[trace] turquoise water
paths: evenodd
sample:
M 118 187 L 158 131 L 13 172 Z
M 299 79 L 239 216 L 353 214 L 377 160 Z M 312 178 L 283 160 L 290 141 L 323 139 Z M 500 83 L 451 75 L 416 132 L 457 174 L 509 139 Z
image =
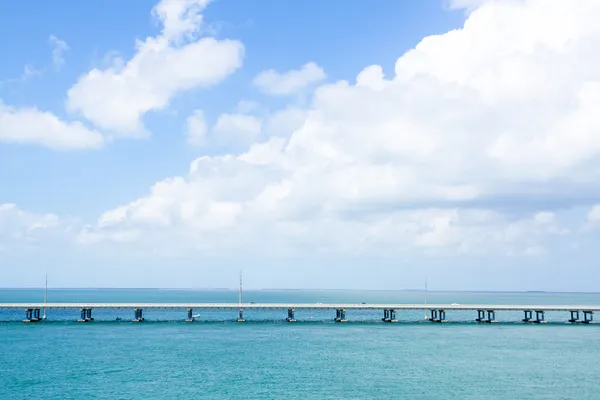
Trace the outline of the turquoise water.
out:
M 298 399 L 599 399 L 597 378 L 600 374 L 600 326 L 568 325 L 566 312 L 547 315 L 552 323 L 545 325 L 528 325 L 516 322 L 523 316 L 517 313 L 498 313 L 498 318 L 505 321 L 496 325 L 480 325 L 472 322 L 475 316 L 468 312 L 448 312 L 449 324 L 424 323 L 422 312 L 398 312 L 399 324 L 382 324 L 378 312 L 348 312 L 349 324 L 334 324 L 330 312 L 297 312 L 298 324 L 287 324 L 281 311 L 246 313 L 247 324 L 234 323 L 235 312 L 201 312 L 197 323 L 183 323 L 184 312 L 146 312 L 147 323 L 132 325 L 133 312 L 128 310 L 100 312 L 94 309 L 95 323 L 79 324 L 72 322 L 79 316 L 77 311 L 50 312 L 46 323 L 22 324 L 23 312 L 0 311 L 0 384 L 0 399 Z M 49 291 L 49 301 L 159 301 L 163 302 L 236 301 L 237 293 L 227 291 L 104 290 Z M 423 294 L 413 292 L 289 291 L 257 291 L 244 294 L 247 301 L 314 302 L 423 302 Z M 429 294 L 429 302 L 555 304 L 600 304 L 599 294 L 493 293 L 436 292 Z M 40 290 L 0 290 L 0 302 L 40 301 L 44 294 Z

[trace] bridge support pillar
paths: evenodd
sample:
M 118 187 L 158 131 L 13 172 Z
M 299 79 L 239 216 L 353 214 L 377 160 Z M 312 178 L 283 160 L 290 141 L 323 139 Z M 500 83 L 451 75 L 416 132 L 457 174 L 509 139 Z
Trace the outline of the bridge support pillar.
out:
M 396 315 L 396 311 L 393 309 L 384 309 L 384 316 L 382 319 L 382 321 L 390 323 L 395 322 L 397 322 Z
M 347 322 L 346 315 L 346 309 L 336 309 L 336 315 L 335 322 Z
M 93 321 L 92 314 L 92 309 L 90 308 L 82 308 L 81 311 L 80 316 L 80 320 L 79 318 L 78 322 L 89 322 Z
M 478 316 L 476 320 L 477 322 L 484 323 L 494 323 L 496 322 L 495 315 L 495 310 L 477 310 Z M 486 315 L 486 311 L 487 313 L 487 318 Z
M 533 318 L 533 311 L 531 310 L 524 310 L 524 317 L 522 321 L 525 322 L 532 322 Z
M 441 323 L 446 321 L 446 311 L 442 309 L 438 310 L 431 310 L 431 316 L 430 321 L 435 322 L 439 322 Z
M 580 320 L 580 314 L 578 310 L 571 310 L 570 313 L 570 317 L 569 322 L 574 323 L 582 322 Z
M 433 309 L 429 312 L 431 312 L 431 315 L 429 320 L 432 322 L 438 322 L 439 318 L 438 317 L 438 311 Z
M 135 308 L 137 309 L 134 309 L 135 314 L 135 318 L 131 321 L 134 322 L 140 322 L 144 321 L 143 313 L 143 309 L 139 308 Z
M 592 311 L 583 311 L 584 316 L 584 320 L 582 322 L 586 324 L 590 324 L 593 323 L 593 316 L 594 312 Z
M 195 318 L 193 316 L 193 310 L 192 308 L 188 308 L 187 313 L 187 319 L 186 317 L 185 322 L 194 322 L 195 320 Z
M 439 310 L 439 322 L 445 322 L 446 320 L 446 311 L 444 310 Z
M 535 323 L 541 324 L 542 323 L 547 323 L 547 321 L 545 319 L 545 312 L 542 310 L 537 310 L 535 311 L 536 315 Z
M 26 309 L 25 312 L 25 318 L 22 322 L 37 322 L 41 321 L 40 313 L 40 309 Z
M 485 319 L 485 310 L 477 310 L 477 317 L 476 322 L 486 322 Z
M 243 314 L 243 309 L 241 308 L 239 308 L 238 319 L 237 317 L 237 322 L 245 322 L 245 320 Z
M 286 319 L 287 322 L 296 322 L 295 315 L 295 309 L 293 308 L 289 308 L 288 311 L 288 315 Z

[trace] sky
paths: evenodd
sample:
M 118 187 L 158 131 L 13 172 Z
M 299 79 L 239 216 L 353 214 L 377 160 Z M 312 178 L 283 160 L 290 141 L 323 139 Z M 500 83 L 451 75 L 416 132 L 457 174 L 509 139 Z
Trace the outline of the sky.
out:
M 600 0 L 420 0 L 332 1 L 224 0 L 95 0 L 57 4 L 27 0 L 0 3 L 0 196 L 0 287 L 40 287 L 46 273 L 53 287 L 102 287 L 233 288 L 242 269 L 246 288 L 420 289 L 426 280 L 433 290 L 519 290 L 598 291 L 600 271 L 596 266 L 600 229 L 600 30 Z

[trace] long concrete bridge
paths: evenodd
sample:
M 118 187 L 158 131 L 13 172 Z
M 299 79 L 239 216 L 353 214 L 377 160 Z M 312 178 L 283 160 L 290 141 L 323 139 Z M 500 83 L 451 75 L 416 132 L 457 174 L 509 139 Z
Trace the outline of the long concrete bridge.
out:
M 133 323 L 144 321 L 143 309 L 160 309 L 187 310 L 186 322 L 194 322 L 193 310 L 236 310 L 238 314 L 237 322 L 245 322 L 243 310 L 287 310 L 287 322 L 295 322 L 295 310 L 335 310 L 336 314 L 334 321 L 339 322 L 347 322 L 346 314 L 347 310 L 383 310 L 383 322 L 397 322 L 396 311 L 413 310 L 421 310 L 430 314 L 429 320 L 433 322 L 446 322 L 446 311 L 473 311 L 477 312 L 476 322 L 489 323 L 496 322 L 496 311 L 521 311 L 525 314 L 522 322 L 545 323 L 545 312 L 565 312 L 570 313 L 569 323 L 593 323 L 593 313 L 600 310 L 600 306 L 584 305 L 509 305 L 487 304 L 370 304 L 364 303 L 354 304 L 292 303 L 0 303 L 0 309 L 25 309 L 25 317 L 24 322 L 38 322 L 44 319 L 46 310 L 61 309 L 78 309 L 81 313 L 80 322 L 93 322 L 92 309 L 130 309 L 134 311 Z M 44 317 L 39 316 L 42 309 L 44 310 Z

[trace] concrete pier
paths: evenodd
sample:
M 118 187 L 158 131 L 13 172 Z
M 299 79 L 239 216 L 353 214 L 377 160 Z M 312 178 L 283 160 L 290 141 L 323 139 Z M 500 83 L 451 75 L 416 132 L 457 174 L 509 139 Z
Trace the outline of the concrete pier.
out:
M 439 318 L 438 319 L 438 314 L 437 310 L 433 309 L 430 312 L 430 316 L 429 321 L 433 322 L 437 322 Z
M 143 322 L 144 320 L 143 313 L 143 309 L 141 308 L 135 308 L 134 310 L 135 316 L 132 322 Z
M 546 323 L 548 322 L 545 319 L 545 312 L 542 310 L 536 310 L 535 313 L 536 313 L 536 317 L 534 322 L 539 324 Z
M 295 309 L 293 308 L 289 308 L 288 311 L 288 316 L 286 319 L 287 322 L 296 322 L 295 315 Z
M 533 320 L 533 311 L 531 310 L 524 310 L 524 317 L 522 321 L 525 322 L 532 322 Z
M 446 321 L 446 310 L 444 309 L 431 309 L 431 316 L 430 320 L 431 322 L 435 322 L 442 323 Z
M 25 311 L 25 319 L 22 321 L 27 323 L 32 322 L 38 322 L 42 320 L 40 316 L 40 309 L 38 308 L 27 308 Z
M 574 323 L 593 324 L 593 317 L 594 311 L 585 310 L 581 311 L 583 312 L 583 321 L 580 317 L 580 311 L 578 310 L 571 310 L 570 313 L 570 318 L 567 322 Z
M 580 318 L 580 314 L 578 310 L 571 310 L 570 313 L 570 317 L 569 322 L 573 323 L 577 323 L 581 322 Z
M 238 313 L 237 323 L 238 322 L 245 322 L 246 320 L 244 319 L 243 312 L 243 308 L 239 308 Z
M 495 310 L 477 310 L 478 316 L 476 320 L 477 322 L 484 323 L 496 323 L 497 321 L 496 322 Z M 487 313 L 487 318 L 486 315 L 486 311 Z
M 80 319 L 77 321 L 82 323 L 89 322 L 90 322 L 94 320 L 92 317 L 92 309 L 90 308 L 82 308 L 81 311 Z
M 185 322 L 194 322 L 195 320 L 195 318 L 193 316 L 193 310 L 192 308 L 188 308 L 187 313 L 187 319 L 186 317 Z
M 384 309 L 384 316 L 382 319 L 383 322 L 392 323 L 397 322 L 396 315 L 396 311 L 393 309 Z
M 335 322 L 347 322 L 346 315 L 346 309 L 344 308 L 340 309 L 336 309 L 336 315 Z
M 476 322 L 485 322 L 485 310 L 477 310 L 477 315 Z

